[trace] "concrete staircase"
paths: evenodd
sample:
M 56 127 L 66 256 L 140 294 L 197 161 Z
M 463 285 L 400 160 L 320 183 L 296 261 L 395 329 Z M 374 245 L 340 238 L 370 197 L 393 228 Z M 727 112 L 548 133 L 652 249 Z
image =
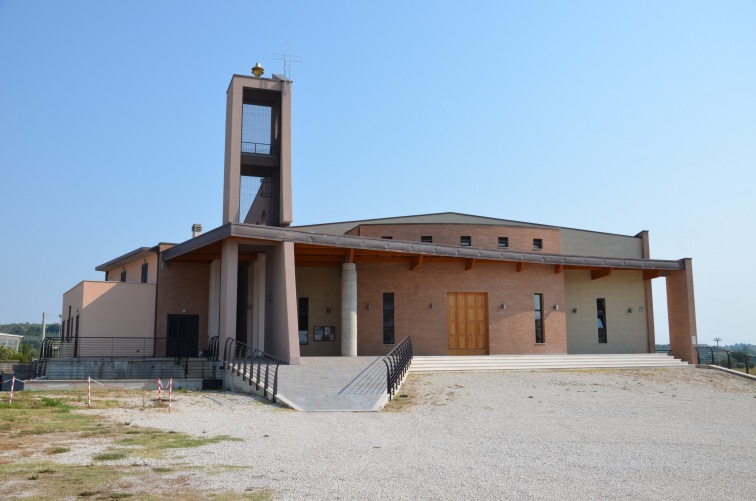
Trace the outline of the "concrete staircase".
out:
M 665 354 L 622 354 L 600 355 L 572 355 L 556 354 L 554 355 L 499 355 L 477 356 L 414 356 L 409 371 L 411 373 L 421 373 L 449 371 L 495 371 L 518 370 L 530 371 L 539 370 L 584 369 L 627 368 L 676 368 L 693 367 L 687 363 Z

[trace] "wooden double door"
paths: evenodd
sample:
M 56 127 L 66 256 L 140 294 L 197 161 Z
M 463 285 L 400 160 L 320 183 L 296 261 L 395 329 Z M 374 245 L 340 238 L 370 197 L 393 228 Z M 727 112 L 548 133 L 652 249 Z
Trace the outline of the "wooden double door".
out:
M 488 308 L 488 302 L 487 293 L 450 293 L 448 295 L 448 349 L 449 355 L 489 355 Z

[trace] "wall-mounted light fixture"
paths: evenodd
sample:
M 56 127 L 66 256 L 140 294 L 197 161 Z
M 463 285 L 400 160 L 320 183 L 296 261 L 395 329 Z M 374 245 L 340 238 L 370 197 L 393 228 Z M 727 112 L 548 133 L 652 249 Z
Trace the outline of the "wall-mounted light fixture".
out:
M 628 309 L 628 313 L 632 313 L 633 312 L 633 308 L 631 307 L 629 308 Z
M 182 308 L 181 311 L 182 314 L 187 314 L 187 310 L 188 311 L 186 308 Z
M 554 305 L 554 310 L 559 310 L 559 305 L 557 304 Z
M 577 308 L 573 308 L 572 312 L 575 313 L 577 313 Z
M 642 313 L 644 312 L 644 307 L 642 306 L 639 307 L 639 312 Z
M 372 307 L 371 303 L 368 303 L 367 305 L 367 309 L 370 310 L 372 309 Z
M 507 305 L 503 303 L 501 305 L 501 309 L 505 310 L 507 307 Z
M 326 307 L 326 314 L 330 314 L 331 313 L 331 309 L 330 307 Z
M 435 309 L 435 305 L 434 303 L 430 303 L 430 307 L 431 309 Z

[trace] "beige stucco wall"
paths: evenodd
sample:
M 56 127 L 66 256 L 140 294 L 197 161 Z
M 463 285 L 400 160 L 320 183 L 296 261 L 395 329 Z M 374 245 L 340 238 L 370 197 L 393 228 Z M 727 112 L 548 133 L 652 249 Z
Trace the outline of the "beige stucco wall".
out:
M 567 346 L 569 354 L 614 353 L 649 353 L 647 327 L 647 316 L 645 294 L 645 286 L 641 271 L 614 271 L 611 275 L 595 280 L 591 280 L 591 271 L 564 271 L 565 283 L 567 334 Z M 605 298 L 607 331 L 607 343 L 598 344 L 596 298 Z M 644 312 L 639 311 L 639 307 L 644 307 Z M 628 311 L 632 307 L 632 314 Z
M 84 281 L 65 293 L 63 299 L 63 317 L 68 324 L 70 307 L 70 318 L 73 322 L 71 333 L 73 339 L 76 315 L 79 314 L 79 337 L 115 337 L 146 338 L 154 336 L 154 314 L 156 286 L 152 284 L 133 284 L 129 283 Z M 79 356 L 96 356 L 101 354 L 87 349 L 88 344 L 82 341 Z M 143 348 L 133 353 L 118 353 L 122 355 L 141 355 L 151 356 L 152 345 L 147 343 L 148 354 Z
M 157 253 L 151 253 L 148 257 L 137 259 L 121 267 L 116 268 L 108 272 L 108 281 L 120 282 L 121 271 L 126 270 L 127 274 L 126 283 L 141 283 L 141 267 L 144 262 L 148 263 L 148 271 L 147 284 L 157 284 L 157 276 L 158 260 Z
M 340 356 L 341 336 L 341 280 L 339 268 L 296 268 L 296 286 L 298 298 L 307 297 L 309 301 L 308 345 L 300 345 L 300 356 Z M 313 326 L 336 326 L 336 341 L 313 341 Z
M 593 256 L 640 259 L 644 257 L 643 250 L 644 240 L 639 237 L 611 234 L 581 230 L 562 228 L 559 231 L 560 235 L 561 253 L 566 255 L 585 256 Z

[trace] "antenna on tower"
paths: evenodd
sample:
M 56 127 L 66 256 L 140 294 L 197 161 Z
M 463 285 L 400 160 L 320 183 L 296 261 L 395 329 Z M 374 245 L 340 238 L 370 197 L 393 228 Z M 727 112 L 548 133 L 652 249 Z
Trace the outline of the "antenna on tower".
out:
M 273 53 L 273 59 L 277 60 L 281 60 L 284 62 L 283 87 L 283 93 L 285 96 L 287 92 L 286 89 L 287 83 L 291 83 L 291 71 L 292 63 L 302 63 L 303 61 L 302 56 L 292 55 L 290 44 L 287 44 L 284 53 Z

